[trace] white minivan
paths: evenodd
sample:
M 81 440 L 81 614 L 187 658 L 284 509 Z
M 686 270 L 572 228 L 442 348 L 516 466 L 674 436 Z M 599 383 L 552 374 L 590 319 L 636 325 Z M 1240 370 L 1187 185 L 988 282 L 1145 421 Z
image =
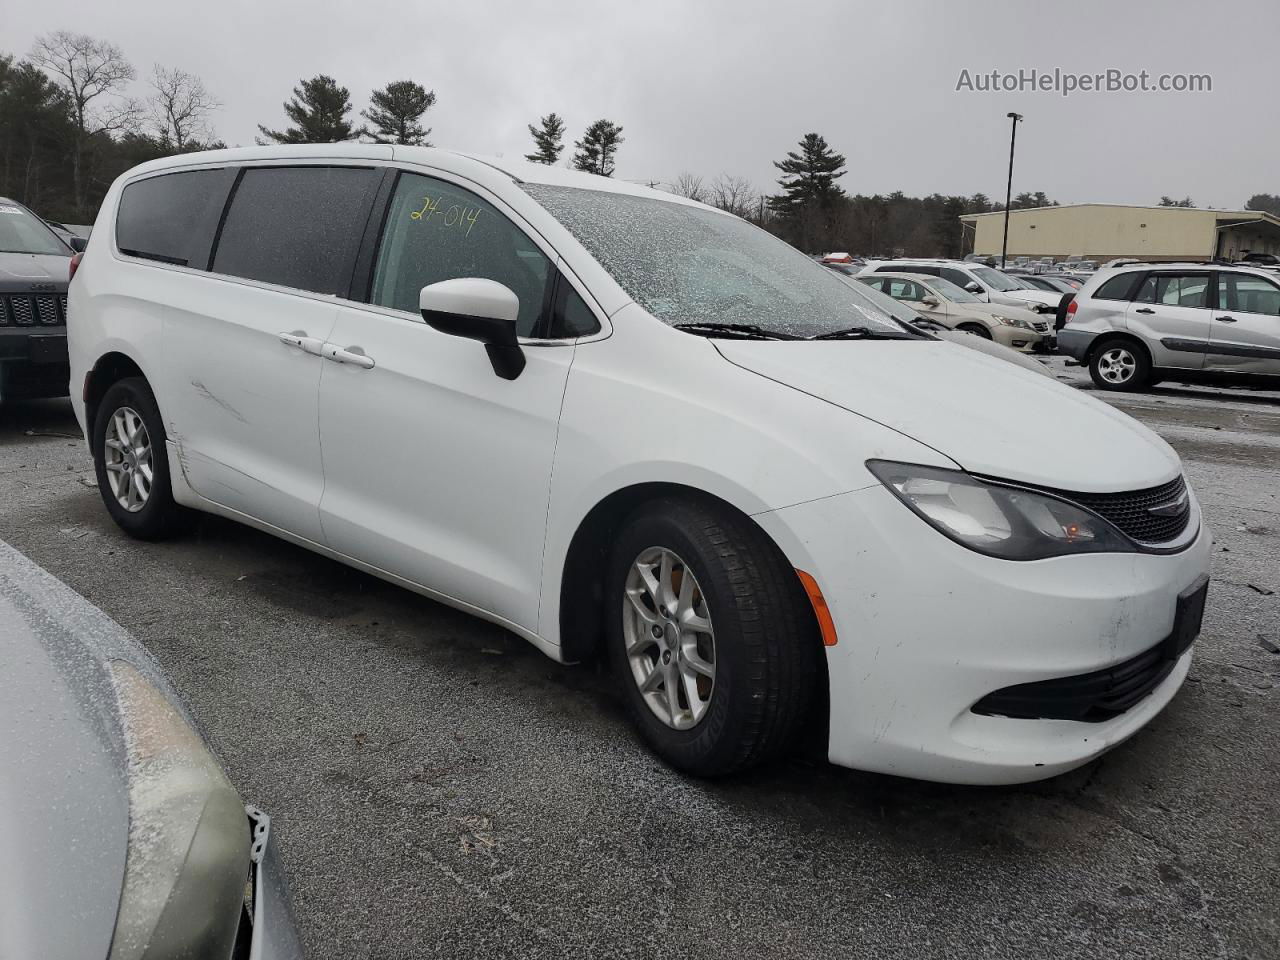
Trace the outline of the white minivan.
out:
M 69 292 L 73 390 L 107 510 L 126 532 L 145 539 L 175 534 L 191 509 L 233 518 L 502 625 L 561 662 L 607 657 L 643 737 L 675 767 L 705 775 L 729 773 L 781 754 L 814 729 L 833 763 L 919 778 L 978 783 L 1030 781 L 1076 767 L 1131 736 L 1169 703 L 1187 675 L 1205 601 L 1210 537 L 1174 450 L 1125 414 L 1052 380 L 905 328 L 810 258 L 743 220 L 684 198 L 556 167 L 414 147 L 341 144 L 228 150 L 171 157 L 134 168 L 111 186 Z

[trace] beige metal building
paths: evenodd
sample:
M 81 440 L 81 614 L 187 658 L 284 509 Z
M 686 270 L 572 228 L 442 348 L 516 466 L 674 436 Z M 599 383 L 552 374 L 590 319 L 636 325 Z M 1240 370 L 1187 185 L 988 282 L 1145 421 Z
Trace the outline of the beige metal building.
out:
M 1261 211 L 1232 211 L 1171 207 L 1147 207 L 1110 204 L 1077 204 L 1010 211 L 1009 221 L 1008 256 L 1083 258 L 1101 262 L 1122 256 L 1148 260 L 1175 260 L 1238 259 L 1251 252 L 1280 254 L 1280 218 Z M 999 256 L 1002 248 L 1004 212 L 962 215 L 961 219 L 974 253 Z

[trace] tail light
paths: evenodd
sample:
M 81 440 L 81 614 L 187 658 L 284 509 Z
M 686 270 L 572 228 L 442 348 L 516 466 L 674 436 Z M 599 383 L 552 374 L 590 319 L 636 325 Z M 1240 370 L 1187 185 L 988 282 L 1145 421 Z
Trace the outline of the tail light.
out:
M 1075 299 L 1072 299 L 1068 304 L 1066 310 L 1066 317 L 1065 322 L 1070 324 L 1077 310 L 1078 305 Z
M 69 263 L 69 273 L 68 282 L 73 279 L 79 266 L 83 256 L 82 251 L 74 254 Z

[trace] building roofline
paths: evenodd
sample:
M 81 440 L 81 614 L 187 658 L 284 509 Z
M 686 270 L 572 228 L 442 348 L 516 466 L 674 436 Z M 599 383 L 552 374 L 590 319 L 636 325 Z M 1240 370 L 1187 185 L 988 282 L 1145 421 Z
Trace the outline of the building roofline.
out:
M 1129 209 L 1213 213 L 1218 219 L 1233 218 L 1244 220 L 1271 220 L 1280 226 L 1280 218 L 1266 211 L 1240 210 L 1223 210 L 1203 208 L 1095 202 L 1068 204 L 1030 208 L 1014 208 L 1009 214 L 1029 213 L 1089 207 L 1099 207 Z M 959 219 L 969 221 L 982 217 L 995 216 L 1003 216 L 1004 210 L 979 213 L 962 214 Z

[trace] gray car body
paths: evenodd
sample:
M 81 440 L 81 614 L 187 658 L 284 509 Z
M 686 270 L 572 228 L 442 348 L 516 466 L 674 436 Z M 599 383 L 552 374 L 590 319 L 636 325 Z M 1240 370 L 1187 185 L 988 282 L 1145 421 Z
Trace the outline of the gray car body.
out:
M 69 284 L 69 266 L 73 252 L 61 235 L 29 210 L 16 202 L 0 197 L 0 206 L 18 209 L 20 216 L 29 217 L 49 234 L 63 249 L 56 253 L 31 253 L 0 251 L 0 399 L 13 396 L 42 397 L 67 395 L 69 371 L 67 364 L 65 311 L 57 308 L 54 323 L 42 323 L 38 317 L 30 325 L 23 325 L 9 315 L 13 297 L 48 297 L 65 298 Z
M 129 831 L 128 750 L 109 664 L 126 661 L 163 693 L 178 712 L 196 726 L 156 662 L 131 635 L 86 600 L 0 540 L 0 647 L 6 665 L 0 686 L 0 856 L 0 957 L 38 957 L 46 960 L 106 958 L 110 950 L 125 873 Z M 264 921 L 254 929 L 252 958 L 300 958 L 301 950 L 270 836 L 256 879 Z

